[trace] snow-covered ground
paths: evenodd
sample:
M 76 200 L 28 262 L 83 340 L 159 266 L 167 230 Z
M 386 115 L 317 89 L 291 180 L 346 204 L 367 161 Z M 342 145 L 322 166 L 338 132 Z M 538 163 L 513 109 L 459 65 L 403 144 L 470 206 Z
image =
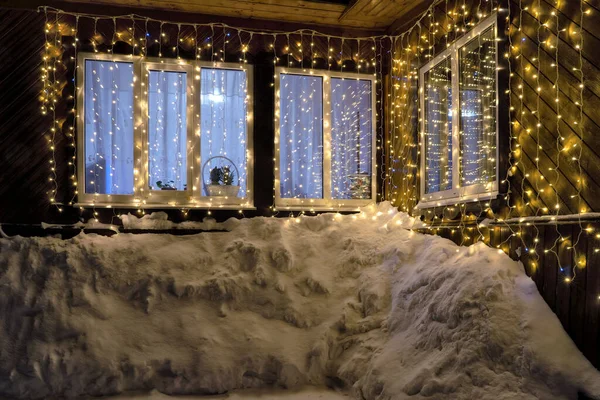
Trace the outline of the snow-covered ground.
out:
M 264 389 L 248 389 L 221 395 L 191 396 L 179 397 L 182 400 L 352 400 L 349 396 L 334 391 L 329 389 L 322 389 L 313 388 L 295 391 L 280 389 L 282 390 Z M 155 390 L 150 392 L 112 396 L 106 400 L 178 400 L 178 397 L 169 396 L 161 393 Z
M 185 236 L 120 234 L 110 237 L 83 234 L 65 241 L 50 237 L 0 239 L 0 396 L 41 399 L 56 396 L 72 397 L 122 394 L 135 391 L 158 398 L 177 394 L 212 395 L 230 392 L 227 399 L 274 398 L 330 399 L 340 395 L 322 390 L 296 393 L 264 391 L 329 386 L 348 393 L 348 399 L 576 399 L 578 390 L 600 400 L 600 374 L 580 354 L 519 264 L 482 244 L 460 248 L 446 239 L 409 232 L 412 220 L 384 203 L 352 216 L 333 214 L 290 219 L 260 218 L 227 221 L 222 227 L 228 231 Z

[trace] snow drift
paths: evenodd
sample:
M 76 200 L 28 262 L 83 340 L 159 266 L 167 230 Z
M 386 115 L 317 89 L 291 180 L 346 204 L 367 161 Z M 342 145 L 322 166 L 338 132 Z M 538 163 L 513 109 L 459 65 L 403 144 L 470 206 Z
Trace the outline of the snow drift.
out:
M 358 399 L 438 398 L 443 399 L 576 399 L 578 390 L 600 400 L 600 374 L 582 357 L 519 264 L 481 244 L 460 248 L 446 239 L 409 232 L 411 219 L 385 203 L 351 216 L 332 214 L 290 219 L 258 218 L 227 221 L 228 232 L 215 232 L 186 236 L 120 234 L 110 237 L 82 234 L 68 241 L 49 237 L 0 239 L 0 395 L 22 398 L 116 394 L 131 390 L 157 390 L 169 394 L 214 394 L 242 388 L 274 387 L 295 389 L 309 384 L 342 387 Z

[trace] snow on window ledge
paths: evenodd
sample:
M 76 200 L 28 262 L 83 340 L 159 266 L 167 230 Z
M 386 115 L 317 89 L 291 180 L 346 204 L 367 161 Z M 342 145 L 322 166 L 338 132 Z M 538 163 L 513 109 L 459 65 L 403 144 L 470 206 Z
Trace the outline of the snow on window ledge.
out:
M 91 203 L 78 203 L 74 204 L 74 207 L 92 208 L 110 208 L 133 209 L 196 209 L 219 210 L 256 210 L 256 207 L 250 204 L 225 204 L 201 202 L 191 203 L 148 203 L 144 204 L 138 203 Z

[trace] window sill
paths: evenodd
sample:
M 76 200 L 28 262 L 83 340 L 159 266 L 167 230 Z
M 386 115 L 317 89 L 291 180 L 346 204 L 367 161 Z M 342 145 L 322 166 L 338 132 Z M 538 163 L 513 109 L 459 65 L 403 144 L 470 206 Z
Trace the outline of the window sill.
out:
M 312 203 L 304 204 L 294 204 L 290 203 L 275 205 L 276 210 L 283 211 L 293 211 L 326 212 L 359 212 L 361 208 L 367 206 L 376 204 L 374 200 L 365 200 L 346 204 L 316 204 Z
M 75 203 L 74 207 L 93 208 L 107 208 L 130 209 L 195 209 L 218 210 L 256 210 L 255 206 L 247 204 L 233 204 L 195 203 L 162 204 L 158 203 L 145 203 L 147 204 L 138 203 L 134 204 L 130 203 L 105 203 L 97 202 L 95 203 Z
M 493 192 L 477 194 L 467 195 L 456 197 L 443 197 L 438 199 L 424 200 L 420 200 L 414 209 L 423 209 L 439 207 L 458 204 L 490 200 L 496 198 L 499 194 L 498 190 Z

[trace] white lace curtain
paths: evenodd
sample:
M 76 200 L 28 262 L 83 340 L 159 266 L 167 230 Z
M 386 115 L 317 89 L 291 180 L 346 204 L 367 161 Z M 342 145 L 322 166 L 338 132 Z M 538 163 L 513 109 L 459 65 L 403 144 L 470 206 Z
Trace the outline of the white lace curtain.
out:
M 133 178 L 134 155 L 133 150 L 134 97 L 133 92 L 133 64 L 125 62 L 116 62 L 93 60 L 86 60 L 85 71 L 85 85 L 87 89 L 84 97 L 85 109 L 85 193 L 112 194 L 133 194 L 134 185 Z
M 210 179 L 209 174 L 211 168 L 229 166 L 232 171 L 239 170 L 239 176 L 234 176 L 234 185 L 237 185 L 239 180 L 240 189 L 239 196 L 244 197 L 246 193 L 247 179 L 246 160 L 247 138 L 246 105 L 246 72 L 241 70 L 210 68 L 201 68 L 201 161 L 203 165 L 208 161 L 202 178 L 205 183 L 209 183 Z
M 280 74 L 280 191 L 282 198 L 323 198 L 323 77 L 287 74 Z
M 187 102 L 186 93 L 187 77 L 185 72 L 162 71 L 150 70 L 148 80 L 148 163 L 149 185 L 152 190 L 160 190 L 160 187 L 181 190 L 187 189 L 187 167 L 186 158 L 187 128 L 186 112 Z
M 359 179 L 365 179 L 370 182 L 372 158 L 372 97 L 371 81 L 351 79 L 331 78 L 331 112 L 332 116 L 331 131 L 332 142 L 331 147 L 332 151 L 331 160 L 332 164 L 331 175 L 332 199 L 347 199 L 352 198 L 352 185 Z M 370 185 L 367 184 L 365 196 L 370 197 Z

